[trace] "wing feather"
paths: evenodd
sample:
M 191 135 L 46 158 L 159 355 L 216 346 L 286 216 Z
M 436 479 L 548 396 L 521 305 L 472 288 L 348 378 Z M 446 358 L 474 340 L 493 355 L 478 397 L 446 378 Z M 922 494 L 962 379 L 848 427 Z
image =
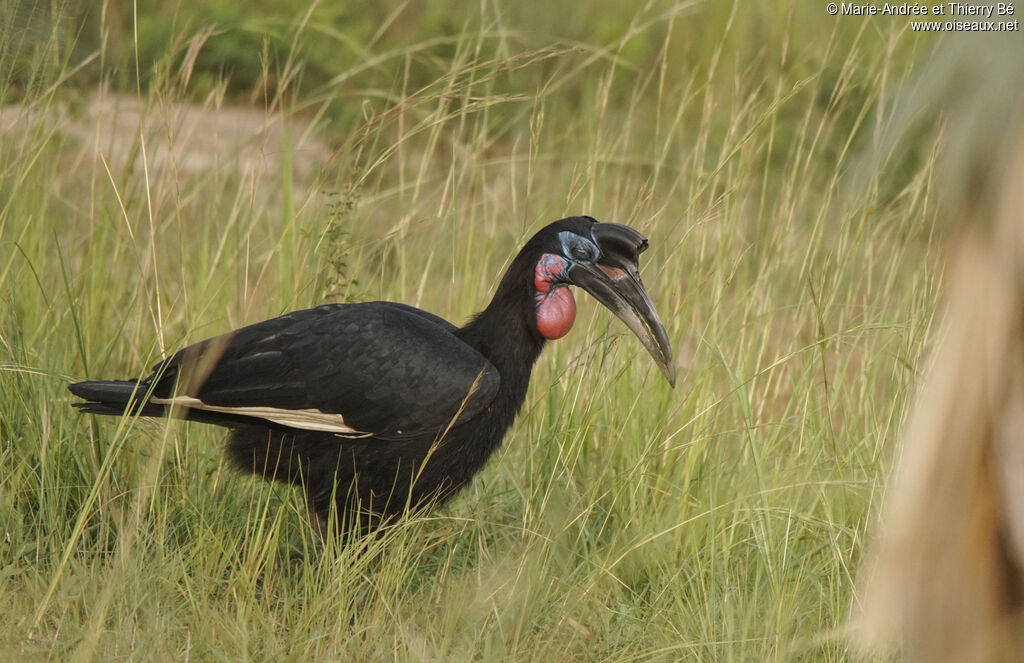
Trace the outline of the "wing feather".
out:
M 501 379 L 489 361 L 453 334 L 455 327 L 442 319 L 412 307 L 385 302 L 357 304 L 334 304 L 295 312 L 187 347 L 156 367 L 154 377 L 159 376 L 154 402 L 181 405 L 234 416 L 252 417 L 291 427 L 388 438 L 440 433 L 454 421 L 472 419 L 494 399 Z

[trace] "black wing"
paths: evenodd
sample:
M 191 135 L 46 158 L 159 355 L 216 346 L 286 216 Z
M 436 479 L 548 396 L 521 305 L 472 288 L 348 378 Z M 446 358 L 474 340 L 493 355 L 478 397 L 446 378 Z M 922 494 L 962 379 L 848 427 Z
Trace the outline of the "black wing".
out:
M 187 347 L 156 366 L 144 385 L 154 384 L 152 403 L 178 404 L 204 411 L 206 421 L 216 413 L 225 415 L 225 422 L 236 421 L 239 416 L 266 420 L 292 427 L 385 438 L 441 432 L 455 420 L 469 420 L 491 403 L 501 380 L 492 363 L 453 334 L 456 328 L 441 318 L 409 306 L 387 302 L 335 304 L 290 313 Z

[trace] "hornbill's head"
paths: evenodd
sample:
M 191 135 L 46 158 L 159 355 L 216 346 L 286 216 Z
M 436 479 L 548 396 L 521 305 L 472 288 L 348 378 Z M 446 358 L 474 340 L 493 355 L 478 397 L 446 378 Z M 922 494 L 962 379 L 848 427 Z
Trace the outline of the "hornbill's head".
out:
M 584 289 L 622 320 L 641 341 L 653 358 L 670 384 L 674 387 L 675 370 L 668 338 L 663 323 L 638 273 L 638 257 L 648 246 L 647 238 L 628 226 L 612 223 L 602 223 L 586 216 L 563 219 L 544 228 L 531 240 L 534 255 L 540 254 L 534 272 L 534 297 L 536 304 L 536 322 L 538 333 L 549 339 L 559 338 L 569 332 L 575 317 L 575 301 L 567 286 L 574 285 Z

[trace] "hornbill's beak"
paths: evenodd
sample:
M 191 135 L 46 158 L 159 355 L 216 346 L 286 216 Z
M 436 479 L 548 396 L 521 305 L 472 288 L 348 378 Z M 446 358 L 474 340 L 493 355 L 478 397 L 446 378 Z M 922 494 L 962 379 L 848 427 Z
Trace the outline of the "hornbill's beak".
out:
M 669 340 L 664 326 L 649 294 L 642 283 L 638 270 L 637 255 L 648 247 L 646 238 L 627 226 L 609 223 L 596 223 L 592 233 L 602 251 L 602 256 L 594 263 L 572 263 L 568 271 L 568 278 L 571 283 L 584 289 L 622 320 L 640 340 L 653 358 L 671 386 L 675 386 L 675 370 Z

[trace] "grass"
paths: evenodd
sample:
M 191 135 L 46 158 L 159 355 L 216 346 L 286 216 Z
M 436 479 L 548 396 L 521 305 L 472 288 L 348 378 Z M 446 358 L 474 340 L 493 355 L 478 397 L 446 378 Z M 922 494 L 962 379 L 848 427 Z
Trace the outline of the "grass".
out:
M 65 22 L 7 20 L 0 35 L 0 591 L 0 656 L 9 660 L 455 660 L 650 661 L 851 660 L 842 638 L 860 555 L 912 386 L 918 377 L 938 290 L 934 137 L 920 135 L 882 176 L 848 178 L 887 120 L 894 92 L 929 45 L 894 21 L 840 20 L 810 6 L 656 2 L 612 22 L 555 4 L 541 26 L 542 7 L 484 3 L 444 34 L 384 31 L 354 48 L 314 7 L 281 23 L 288 50 L 264 57 L 253 97 L 239 96 L 229 77 L 195 69 L 213 33 L 188 21 L 161 61 L 139 68 L 127 90 L 113 86 L 104 64 L 132 33 L 82 50 L 87 39 Z M 460 321 L 483 307 L 516 248 L 546 221 L 581 212 L 632 225 L 651 237 L 642 271 L 676 347 L 679 381 L 671 391 L 628 330 L 582 295 L 576 329 L 544 352 L 518 423 L 478 480 L 452 504 L 409 520 L 386 537 L 346 547 L 316 539 L 295 491 L 234 474 L 219 455 L 223 433 L 195 424 L 87 419 L 70 410 L 69 379 L 137 376 L 167 351 L 243 324 L 325 301 L 396 299 Z M 303 84 L 303 36 L 313 32 L 345 51 L 328 80 Z M 230 134 L 252 108 L 251 97 L 270 139 L 232 148 L 213 136 Z M 397 5 L 393 24 L 401 28 L 410 7 Z

